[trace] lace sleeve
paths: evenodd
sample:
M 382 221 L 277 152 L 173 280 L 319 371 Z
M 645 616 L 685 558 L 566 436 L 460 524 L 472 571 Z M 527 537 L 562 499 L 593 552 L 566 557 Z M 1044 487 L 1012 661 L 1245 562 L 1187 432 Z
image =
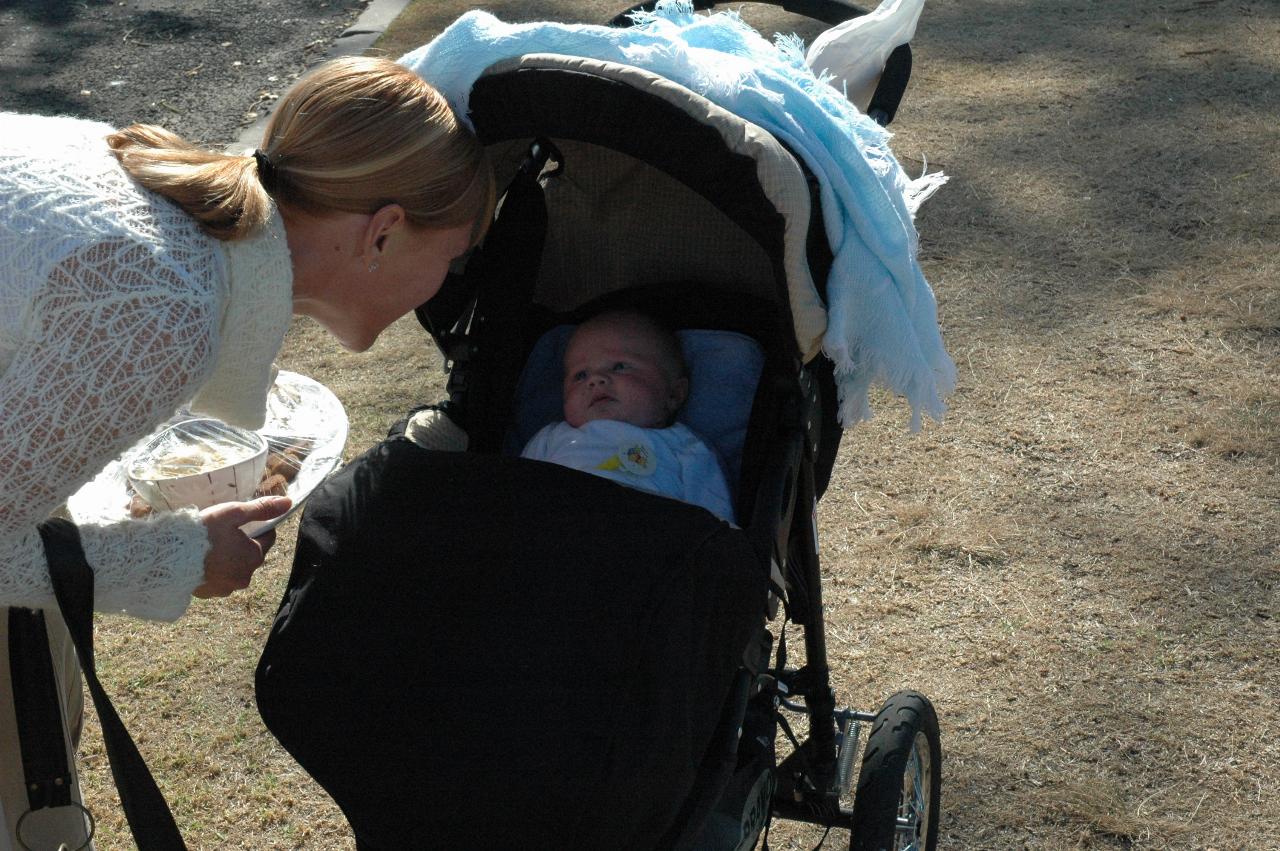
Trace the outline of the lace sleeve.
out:
M 0 605 L 47 606 L 53 602 L 37 525 L 108 462 L 170 415 L 204 380 L 212 362 L 218 307 L 215 294 L 202 291 L 152 249 L 121 240 L 103 242 L 84 248 L 55 265 L 30 305 L 22 341 L 0 384 Z M 194 511 L 154 520 L 82 528 L 86 554 L 95 571 L 96 608 L 158 619 L 176 619 L 185 609 L 191 593 L 202 577 L 207 538 Z

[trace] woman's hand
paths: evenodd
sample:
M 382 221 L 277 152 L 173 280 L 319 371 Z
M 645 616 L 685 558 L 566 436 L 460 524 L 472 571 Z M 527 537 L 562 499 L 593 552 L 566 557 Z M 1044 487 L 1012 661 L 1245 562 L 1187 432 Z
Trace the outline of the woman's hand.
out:
M 239 528 L 249 522 L 270 520 L 287 512 L 293 503 L 287 497 L 265 497 L 246 502 L 233 502 L 216 505 L 201 511 L 201 519 L 206 529 L 211 547 L 205 559 L 204 582 L 194 590 L 193 595 L 200 598 L 223 597 L 249 586 L 253 572 L 262 564 L 276 537 L 273 529 L 255 538 L 250 538 Z

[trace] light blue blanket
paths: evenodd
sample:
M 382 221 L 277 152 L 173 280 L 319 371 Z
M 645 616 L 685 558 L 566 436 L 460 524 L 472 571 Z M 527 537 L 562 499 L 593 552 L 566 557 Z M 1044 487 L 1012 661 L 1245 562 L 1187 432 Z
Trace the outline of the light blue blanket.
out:
M 861 113 L 805 65 L 802 45 L 796 37 L 781 37 L 772 45 L 733 13 L 694 15 L 688 3 L 668 0 L 630 29 L 554 23 L 508 24 L 480 10 L 466 13 L 432 41 L 398 60 L 432 83 L 464 117 L 472 84 L 485 69 L 500 60 L 529 53 L 548 53 L 592 58 L 640 67 L 673 80 L 766 130 L 799 154 L 819 179 L 826 231 L 835 257 L 828 282 L 828 325 L 823 341 L 824 353 L 834 361 L 840 394 L 840 420 L 846 427 L 871 416 L 867 390 L 877 382 L 905 396 L 912 406 L 912 429 L 919 428 L 922 411 L 938 419 L 945 409 L 943 397 L 955 387 L 955 366 L 944 350 L 937 322 L 935 299 L 917 262 L 917 236 L 912 218 L 916 204 L 943 180 L 938 174 L 912 184 L 888 148 L 889 134 Z

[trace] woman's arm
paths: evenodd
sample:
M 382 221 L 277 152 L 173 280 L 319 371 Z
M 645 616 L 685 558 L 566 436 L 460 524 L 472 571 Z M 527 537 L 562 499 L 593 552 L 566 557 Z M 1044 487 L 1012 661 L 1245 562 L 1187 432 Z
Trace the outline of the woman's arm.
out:
M 103 242 L 78 251 L 55 266 L 31 307 L 18 350 L 0 382 L 0 605 L 44 606 L 53 603 L 43 553 L 35 527 L 106 464 L 160 423 L 193 394 L 212 365 L 218 307 L 215 294 L 197 288 L 149 248 L 120 241 Z M 196 512 L 182 512 L 156 520 L 82 528 L 87 559 L 95 569 L 97 608 L 164 620 L 179 617 L 202 576 L 207 536 Z

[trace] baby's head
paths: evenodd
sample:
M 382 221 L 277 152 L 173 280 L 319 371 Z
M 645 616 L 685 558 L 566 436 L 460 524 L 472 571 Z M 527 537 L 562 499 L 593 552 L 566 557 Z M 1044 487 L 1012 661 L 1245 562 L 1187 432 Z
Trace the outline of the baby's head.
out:
M 688 393 L 689 383 L 680 343 L 675 334 L 647 315 L 632 311 L 610 311 L 598 315 L 581 324 L 571 337 L 565 352 L 563 393 L 565 421 L 576 428 L 591 420 L 616 420 L 647 428 L 662 428 L 670 425 Z

